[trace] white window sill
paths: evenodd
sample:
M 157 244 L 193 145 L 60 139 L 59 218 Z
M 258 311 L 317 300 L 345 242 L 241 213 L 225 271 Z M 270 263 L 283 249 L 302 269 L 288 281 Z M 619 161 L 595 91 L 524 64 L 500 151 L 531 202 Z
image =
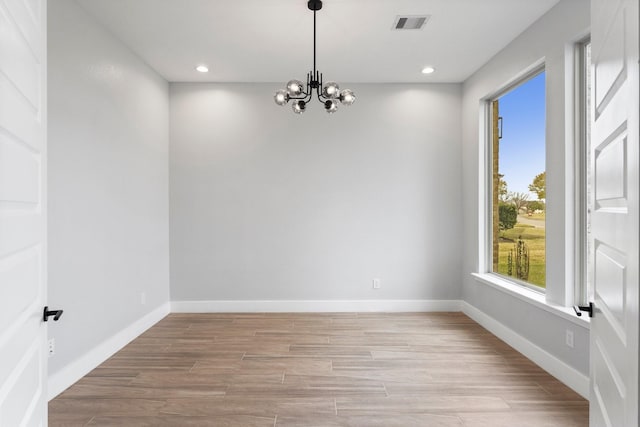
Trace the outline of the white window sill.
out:
M 473 278 L 480 283 L 488 286 L 510 295 L 571 322 L 586 329 L 590 329 L 590 321 L 586 312 L 582 317 L 577 317 L 572 307 L 565 307 L 547 302 L 544 294 L 535 291 L 501 278 L 494 274 L 486 273 L 482 274 L 478 273 L 472 273 Z

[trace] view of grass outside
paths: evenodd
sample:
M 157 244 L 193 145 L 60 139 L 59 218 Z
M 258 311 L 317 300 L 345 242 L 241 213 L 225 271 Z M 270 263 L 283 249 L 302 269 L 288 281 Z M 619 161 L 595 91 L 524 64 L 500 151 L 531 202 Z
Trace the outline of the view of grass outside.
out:
M 515 272 L 508 274 L 508 261 L 509 253 L 514 251 L 514 246 L 518 239 L 522 239 L 527 245 L 529 257 L 529 266 L 528 277 L 525 281 L 538 286 L 545 287 L 545 237 L 544 218 L 541 220 L 537 220 L 542 226 L 538 226 L 518 223 L 513 229 L 507 230 L 500 232 L 498 273 L 508 276 L 515 276 Z
M 546 270 L 545 241 L 546 220 L 545 188 L 545 73 L 542 72 L 503 95 L 492 103 L 493 113 L 493 229 L 493 272 L 543 288 L 546 284 L 545 277 Z

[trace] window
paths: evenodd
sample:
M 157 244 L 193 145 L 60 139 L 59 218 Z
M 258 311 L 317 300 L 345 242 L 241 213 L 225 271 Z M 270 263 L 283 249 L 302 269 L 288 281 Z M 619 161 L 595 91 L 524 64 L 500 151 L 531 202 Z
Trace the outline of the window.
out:
M 592 298 L 592 288 L 591 284 L 592 272 L 588 270 L 594 267 L 593 246 L 590 237 L 590 221 L 592 206 L 590 183 L 592 166 L 591 161 L 591 137 L 590 133 L 591 111 L 591 43 L 587 38 L 576 45 L 576 125 L 577 129 L 576 133 L 577 159 L 576 163 L 577 183 L 578 187 L 576 191 L 578 203 L 576 207 L 577 216 L 576 245 L 575 249 L 577 262 L 576 287 L 575 293 L 576 297 L 576 303 L 584 305 Z
M 518 283 L 540 290 L 545 288 L 546 267 L 545 248 L 546 207 L 545 200 L 545 142 L 546 122 L 545 71 L 539 69 L 528 77 L 490 101 L 490 149 L 491 155 L 490 216 L 491 220 L 490 271 L 506 277 Z

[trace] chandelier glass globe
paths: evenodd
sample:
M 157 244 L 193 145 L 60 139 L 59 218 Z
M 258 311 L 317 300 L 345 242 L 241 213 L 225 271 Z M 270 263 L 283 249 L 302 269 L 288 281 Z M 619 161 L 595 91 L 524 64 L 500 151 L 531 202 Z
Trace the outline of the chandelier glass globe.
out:
M 325 101 L 325 110 L 330 114 L 335 113 L 338 109 L 338 103 L 336 100 L 332 99 Z
M 340 93 L 339 89 L 339 85 L 335 82 L 327 82 L 324 87 L 323 90 L 323 95 L 327 98 L 333 99 L 338 97 Z
M 299 80 L 292 80 L 287 83 L 287 91 L 290 96 L 298 96 L 303 93 L 304 88 L 304 84 Z
M 279 90 L 275 93 L 274 97 L 275 103 L 278 105 L 283 106 L 287 104 L 289 100 L 289 96 L 286 90 Z
M 306 102 L 303 100 L 298 100 L 294 102 L 293 101 L 292 107 L 293 111 L 297 114 L 301 114 L 305 112 L 306 110 Z
M 342 91 L 341 92 L 339 98 L 340 101 L 343 105 L 348 106 L 352 105 L 355 101 L 356 98 L 354 93 L 350 89 L 346 89 Z

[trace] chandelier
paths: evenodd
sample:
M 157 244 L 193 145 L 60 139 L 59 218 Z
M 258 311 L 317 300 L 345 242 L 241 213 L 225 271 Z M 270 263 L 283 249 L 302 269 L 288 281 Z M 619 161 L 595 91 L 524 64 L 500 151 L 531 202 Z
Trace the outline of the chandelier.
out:
M 355 94 L 349 89 L 340 90 L 338 83 L 331 81 L 323 85 L 323 76 L 316 68 L 316 12 L 322 8 L 322 0 L 309 0 L 307 4 L 309 9 L 313 11 L 314 21 L 313 71 L 310 71 L 307 75 L 306 86 L 301 80 L 290 80 L 286 86 L 286 90 L 278 90 L 275 94 L 274 99 L 277 105 L 284 106 L 291 100 L 294 113 L 301 114 L 305 112 L 307 104 L 312 100 L 314 89 L 318 99 L 324 105 L 325 110 L 329 113 L 337 112 L 339 103 L 341 103 L 346 106 L 353 104 L 355 100 Z

